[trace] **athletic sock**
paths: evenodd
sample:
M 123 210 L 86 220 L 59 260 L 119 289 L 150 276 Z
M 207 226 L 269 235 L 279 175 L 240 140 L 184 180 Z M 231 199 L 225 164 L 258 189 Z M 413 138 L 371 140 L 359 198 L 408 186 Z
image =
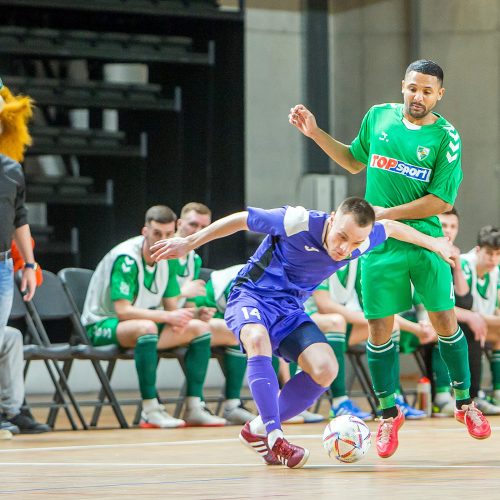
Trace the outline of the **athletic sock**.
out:
M 332 398 L 338 398 L 346 395 L 345 372 L 345 359 L 346 337 L 345 333 L 331 332 L 325 334 L 328 343 L 334 352 L 339 367 L 337 376 L 330 386 Z
M 225 396 L 226 400 L 236 399 L 240 399 L 241 386 L 242 386 L 247 364 L 246 355 L 240 350 L 239 346 L 226 346 L 224 353 L 224 363 L 226 383 L 225 388 Z
M 500 350 L 494 350 L 492 353 L 491 362 L 490 367 L 491 365 L 492 380 L 493 388 L 496 394 L 500 396 Z M 500 400 L 496 395 L 495 398 L 497 401 L 497 405 Z
M 377 346 L 367 340 L 367 359 L 370 372 L 375 393 L 380 403 L 382 410 L 390 409 L 394 407 L 397 415 L 397 410 L 395 406 L 395 392 L 394 367 L 396 360 L 397 353 L 392 338 L 389 341 L 381 345 Z
M 281 420 L 285 421 L 297 415 L 308 408 L 328 389 L 316 383 L 306 372 L 300 371 L 287 382 L 283 387 L 278 397 L 279 413 Z
M 460 409 L 462 405 L 471 403 L 470 392 L 469 394 L 470 384 L 470 374 L 468 358 L 468 348 L 466 338 L 459 326 L 457 330 L 453 335 L 447 337 L 438 334 L 438 340 L 441 356 L 447 367 L 455 394 L 457 408 Z
M 279 389 L 278 380 L 272 366 L 271 357 L 259 355 L 248 358 L 248 379 L 249 387 L 258 410 L 265 427 L 267 434 L 276 429 L 281 429 L 278 401 L 278 395 Z
M 156 398 L 157 393 L 156 386 L 156 375 L 158 360 L 157 347 L 158 339 L 158 335 L 154 334 L 147 334 L 138 338 L 134 351 L 134 359 L 138 378 L 141 397 L 144 401 Z
M 203 398 L 203 387 L 209 362 L 211 355 L 210 345 L 211 337 L 211 333 L 205 333 L 193 339 L 189 345 L 185 356 L 186 388 L 186 395 L 189 396 Z
M 395 389 L 395 394 L 397 395 L 401 394 L 400 385 L 401 387 L 400 376 L 400 330 L 396 330 L 391 333 L 391 338 L 393 342 L 396 354 L 394 361 L 394 369 L 393 373 Z
M 447 403 L 451 401 L 452 399 L 451 392 L 450 394 L 449 389 L 448 387 L 446 392 L 436 392 L 434 399 L 434 403 L 439 406 L 443 406 Z
M 432 349 L 431 358 L 432 368 L 434 380 L 435 392 L 438 393 L 445 392 L 449 392 L 451 384 L 450 377 L 447 367 L 441 355 L 439 345 L 435 345 Z
M 333 398 L 332 399 L 332 405 L 334 408 L 338 408 L 339 405 L 345 401 L 346 401 L 349 399 L 347 395 L 342 396 Z

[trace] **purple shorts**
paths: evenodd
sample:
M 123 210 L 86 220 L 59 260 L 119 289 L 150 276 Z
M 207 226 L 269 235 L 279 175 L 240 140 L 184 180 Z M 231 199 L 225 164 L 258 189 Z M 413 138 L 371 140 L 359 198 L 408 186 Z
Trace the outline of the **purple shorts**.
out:
M 229 297 L 225 314 L 225 320 L 229 328 L 234 333 L 241 345 L 239 336 L 242 328 L 245 324 L 254 323 L 262 324 L 268 331 L 274 355 L 280 356 L 278 348 L 283 339 L 292 333 L 303 323 L 313 323 L 298 301 L 291 297 L 269 297 L 257 296 L 241 288 L 237 288 L 232 291 Z

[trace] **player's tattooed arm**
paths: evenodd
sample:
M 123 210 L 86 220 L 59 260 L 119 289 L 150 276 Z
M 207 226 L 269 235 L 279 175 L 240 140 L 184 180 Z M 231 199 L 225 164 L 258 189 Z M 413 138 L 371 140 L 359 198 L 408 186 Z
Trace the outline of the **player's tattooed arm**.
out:
M 447 237 L 443 237 L 435 238 L 424 234 L 408 225 L 392 220 L 382 220 L 378 222 L 383 224 L 388 238 L 391 237 L 395 239 L 420 246 L 434 252 L 438 255 L 452 267 L 454 267 L 455 263 L 452 258 L 453 246 Z
M 247 220 L 248 218 L 248 211 L 242 211 L 230 215 L 214 222 L 200 231 L 185 238 L 176 237 L 158 241 L 151 247 L 152 257 L 155 261 L 178 258 L 184 256 L 190 251 L 195 249 L 211 241 L 228 236 L 242 230 L 248 230 Z

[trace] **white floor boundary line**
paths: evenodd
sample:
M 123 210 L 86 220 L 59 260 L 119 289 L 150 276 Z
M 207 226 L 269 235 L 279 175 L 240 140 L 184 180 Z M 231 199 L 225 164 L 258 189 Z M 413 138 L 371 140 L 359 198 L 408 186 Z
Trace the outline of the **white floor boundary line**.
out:
M 66 462 L 20 462 L 16 463 L 8 462 L 0 462 L 1 467 L 31 466 L 34 467 L 64 467 L 68 468 L 73 467 L 119 467 L 139 467 L 144 468 L 151 467 L 166 468 L 164 467 L 183 468 L 191 468 L 195 467 L 212 468 L 237 468 L 256 467 L 275 470 L 282 470 L 274 467 L 270 468 L 261 463 L 186 463 L 182 464 L 176 463 L 149 463 L 89 462 L 68 463 Z M 396 468 L 401 469 L 456 469 L 500 469 L 500 465 L 439 465 L 427 464 L 429 465 L 411 464 L 337 464 L 334 463 L 330 464 L 309 464 L 303 468 L 326 468 L 347 469 L 351 468 L 370 469 L 392 469 Z

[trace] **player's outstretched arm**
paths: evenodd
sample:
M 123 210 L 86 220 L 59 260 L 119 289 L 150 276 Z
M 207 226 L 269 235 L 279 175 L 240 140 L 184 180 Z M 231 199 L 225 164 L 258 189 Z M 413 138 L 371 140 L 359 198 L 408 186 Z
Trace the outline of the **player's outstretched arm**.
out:
M 437 254 L 452 267 L 454 267 L 455 263 L 451 257 L 453 252 L 453 246 L 447 237 L 436 238 L 426 235 L 407 225 L 393 220 L 382 220 L 378 222 L 383 224 L 387 236 L 402 241 L 420 246 L 436 253 Z
M 353 157 L 348 146 L 338 141 L 318 127 L 315 117 L 305 106 L 299 104 L 290 109 L 289 119 L 289 123 L 293 125 L 307 137 L 312 139 L 329 157 L 345 169 L 354 174 L 358 173 L 364 169 L 365 165 L 359 162 Z
M 185 238 L 181 238 L 177 237 L 159 241 L 151 247 L 152 257 L 155 261 L 178 258 L 184 256 L 190 251 L 195 249 L 206 243 L 235 233 L 242 230 L 248 230 L 247 222 L 248 216 L 248 212 L 244 211 L 235 213 L 214 222 L 205 228 L 198 232 Z

